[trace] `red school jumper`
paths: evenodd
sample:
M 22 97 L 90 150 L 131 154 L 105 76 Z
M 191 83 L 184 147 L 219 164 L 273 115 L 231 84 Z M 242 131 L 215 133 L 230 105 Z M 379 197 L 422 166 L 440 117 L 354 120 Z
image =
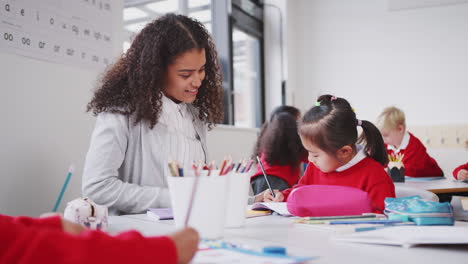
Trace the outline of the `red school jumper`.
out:
M 262 154 L 260 159 L 267 175 L 271 176 L 275 176 L 280 178 L 287 182 L 288 186 L 291 187 L 299 181 L 300 175 L 300 168 L 299 164 L 295 169 L 289 165 L 280 166 L 278 165 L 271 165 L 266 162 L 264 153 Z M 259 164 L 257 164 L 257 168 L 255 173 L 251 177 L 251 181 L 256 177 L 260 176 L 264 177 Z M 307 155 L 300 162 L 308 162 Z
M 467 163 L 463 165 L 461 165 L 458 167 L 454 169 L 453 174 L 454 178 L 458 180 L 458 176 L 457 175 L 460 170 L 465 169 L 463 170 L 468 170 L 468 163 Z
M 366 157 L 351 167 L 340 172 L 335 171 L 326 173 L 319 170 L 313 163 L 309 163 L 304 176 L 300 179 L 299 184 L 295 185 L 293 188 L 287 189 L 282 192 L 286 200 L 292 189 L 300 187 L 304 185 L 310 185 L 314 184 L 319 185 L 335 185 L 352 187 L 360 189 L 368 193 L 372 203 L 373 212 L 378 213 L 382 213 L 384 208 L 384 199 L 387 197 L 395 197 L 395 188 L 393 182 L 380 163 L 369 157 Z
M 397 154 L 399 153 L 404 154 L 403 161 L 406 176 L 417 177 L 439 176 L 443 176 L 443 172 L 436 162 L 433 158 L 429 156 L 425 147 L 417 137 L 408 132 L 410 137 L 409 142 L 406 148 L 400 150 Z M 387 153 L 391 154 L 395 152 L 391 149 L 387 149 Z
M 169 237 L 144 237 L 136 231 L 128 231 L 113 237 L 101 231 L 88 230 L 79 235 L 73 235 L 66 233 L 62 230 L 61 218 L 57 216 L 46 218 L 15 217 L 0 215 L 0 232 L 1 236 L 0 247 L 0 263 L 84 263 L 88 264 L 97 263 L 177 263 L 177 254 L 175 244 Z

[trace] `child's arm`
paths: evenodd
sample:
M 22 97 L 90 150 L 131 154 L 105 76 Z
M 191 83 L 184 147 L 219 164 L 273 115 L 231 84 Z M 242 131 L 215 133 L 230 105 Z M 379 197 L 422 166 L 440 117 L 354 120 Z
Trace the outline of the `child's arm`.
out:
M 468 163 L 465 164 L 458 167 L 453 171 L 453 175 L 455 179 L 459 180 L 463 180 L 468 179 Z
M 70 235 L 59 229 L 44 228 L 39 225 L 24 225 L 10 217 L 0 216 L 0 232 L 2 236 L 2 242 L 0 246 L 0 255 L 5 263 L 64 263 L 84 263 L 91 262 L 96 263 L 100 262 L 107 263 L 123 263 L 136 262 L 141 264 L 158 262 L 163 263 L 188 263 L 195 253 L 198 247 L 198 234 L 192 229 L 185 229 L 170 236 L 145 238 L 136 231 L 125 232 L 114 237 L 99 231 L 88 230 L 79 235 Z M 55 222 L 54 226 L 60 226 L 60 217 L 46 220 Z
M 443 172 L 440 168 L 437 163 L 427 152 L 427 150 L 421 142 L 417 141 L 406 149 L 404 153 L 403 162 L 405 170 L 405 175 L 414 177 L 437 176 L 443 176 Z

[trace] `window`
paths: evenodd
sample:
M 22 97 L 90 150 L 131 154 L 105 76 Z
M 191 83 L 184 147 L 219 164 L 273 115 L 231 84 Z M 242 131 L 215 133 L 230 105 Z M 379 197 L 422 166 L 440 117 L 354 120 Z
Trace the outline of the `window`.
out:
M 211 22 L 211 0 L 154 0 L 150 1 L 146 0 L 125 0 L 125 7 L 123 11 L 124 29 L 124 36 L 123 51 L 125 52 L 130 46 L 133 39 L 144 26 L 155 19 L 162 16 L 167 13 L 175 13 L 184 14 L 194 18 L 203 23 L 209 32 L 211 32 L 212 23 Z

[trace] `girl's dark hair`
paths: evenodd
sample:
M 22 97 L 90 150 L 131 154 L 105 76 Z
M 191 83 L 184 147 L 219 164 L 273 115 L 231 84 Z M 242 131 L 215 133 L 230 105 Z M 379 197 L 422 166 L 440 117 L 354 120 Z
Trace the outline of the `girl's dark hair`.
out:
M 363 120 L 360 121 L 363 132 L 358 139 L 357 127 L 359 122 L 351 106 L 347 100 L 329 95 L 322 95 L 317 100 L 319 105 L 312 108 L 305 114 L 299 127 L 299 134 L 324 151 L 334 156 L 339 149 L 346 145 L 349 145 L 354 148 L 356 143 L 365 143 L 365 153 L 372 158 L 383 165 L 387 164 L 388 158 L 381 133 L 371 122 Z
M 206 54 L 205 77 L 198 91 L 196 99 L 192 104 L 198 109 L 198 117 L 210 127 L 215 123 L 223 120 L 222 94 L 222 77 L 215 47 L 209 34 L 201 23 L 183 15 L 168 14 L 146 25 L 136 37 L 127 52 L 105 73 L 100 86 L 95 92 L 93 98 L 87 106 L 87 111 L 91 111 L 96 115 L 102 112 L 110 112 L 136 116 L 135 123 L 148 120 L 150 128 L 154 127 L 158 120 L 161 113 L 163 84 L 168 66 L 180 55 L 193 49 L 204 49 Z
M 280 113 L 288 113 L 295 117 L 298 119 L 300 115 L 300 110 L 295 107 L 287 105 L 283 105 L 275 108 L 270 115 L 270 121 L 272 121 L 276 115 L 277 115 Z
M 296 118 L 296 121 L 300 116 L 300 110 L 295 107 L 287 105 L 282 105 L 277 107 L 271 112 L 270 116 L 269 121 L 265 122 L 262 126 L 254 148 L 254 150 L 253 155 L 254 161 L 256 156 L 261 156 L 260 144 L 262 140 L 262 138 L 264 134 L 267 129 L 269 122 L 271 122 L 276 116 L 277 115 L 281 113 L 288 113 L 292 115 Z
M 288 165 L 292 166 L 292 168 L 296 168 L 307 153 L 302 144 L 298 133 L 296 116 L 290 114 L 286 112 L 275 114 L 272 121 L 268 125 L 268 126 L 260 140 L 260 152 L 265 155 L 265 160 L 268 164 L 281 166 Z

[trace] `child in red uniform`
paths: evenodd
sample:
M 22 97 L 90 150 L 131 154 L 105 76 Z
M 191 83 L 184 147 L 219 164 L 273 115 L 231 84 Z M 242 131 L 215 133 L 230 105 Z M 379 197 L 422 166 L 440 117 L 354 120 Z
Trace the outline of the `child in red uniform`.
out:
M 395 107 L 388 107 L 380 114 L 377 121 L 377 125 L 381 131 L 385 144 L 387 144 L 387 154 L 404 154 L 402 161 L 404 166 L 406 176 L 418 177 L 439 176 L 443 176 L 443 172 L 436 162 L 427 152 L 425 147 L 420 140 L 406 130 L 405 117 L 403 111 Z
M 356 119 L 356 115 L 350 105 L 345 99 L 328 95 L 324 95 L 319 97 L 315 107 L 311 108 L 304 116 L 299 127 L 299 132 L 303 145 L 309 153 L 308 158 L 310 162 L 303 177 L 294 188 L 306 185 L 316 184 L 323 185 L 337 185 L 357 188 L 367 192 L 372 203 L 373 212 L 381 213 L 384 208 L 384 198 L 389 197 L 395 197 L 394 183 L 385 171 L 383 166 L 388 160 L 381 135 L 377 128 L 370 122 Z M 274 199 L 270 191 L 265 191 L 264 200 L 277 202 L 286 201 L 292 189 L 288 189 L 281 192 L 275 191 L 276 197 Z M 357 126 L 362 126 L 363 132 L 358 140 Z M 363 141 L 366 145 L 357 145 Z
M 453 176 L 458 180 L 464 180 L 468 179 L 468 163 L 461 165 L 454 170 L 453 172 Z
M 15 217 L 0 215 L 0 263 L 84 263 L 88 264 L 97 263 L 188 263 L 194 255 L 198 248 L 198 235 L 196 231 L 190 228 L 184 229 L 169 236 L 153 237 L 144 237 L 135 231 L 128 231 L 113 237 L 100 231 L 89 230 L 79 225 L 63 219 L 58 215 L 45 218 Z
M 260 157 L 266 173 L 269 182 L 272 188 L 282 190 L 289 188 L 298 182 L 300 175 L 300 170 L 299 166 L 301 161 L 305 160 L 306 152 L 301 143 L 297 130 L 297 120 L 300 116 L 299 109 L 289 106 L 279 106 L 271 115 L 271 120 L 263 126 L 254 151 L 254 156 Z M 261 170 L 260 165 L 257 165 L 257 171 L 251 177 L 251 183 L 254 194 L 259 194 L 269 187 L 268 186 Z

